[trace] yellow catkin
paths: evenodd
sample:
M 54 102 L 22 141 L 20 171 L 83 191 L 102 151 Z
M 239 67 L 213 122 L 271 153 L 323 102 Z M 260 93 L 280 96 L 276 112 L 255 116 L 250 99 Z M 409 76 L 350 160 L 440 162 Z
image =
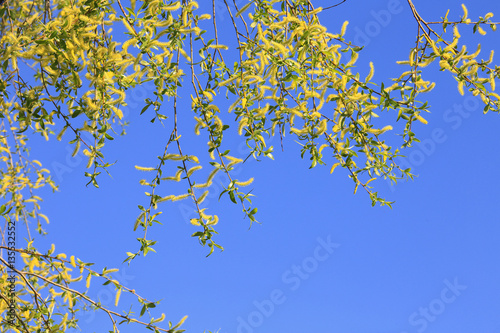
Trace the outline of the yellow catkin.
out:
M 342 26 L 340 33 L 340 36 L 344 36 L 346 31 L 346 29 L 349 23 L 349 21 L 345 21 Z
M 155 169 L 156 168 L 150 167 L 145 167 L 137 166 L 136 164 L 135 168 L 138 170 L 143 171 L 154 171 Z
M 373 62 L 371 62 L 369 63 L 370 69 L 370 71 L 368 75 L 365 80 L 365 82 L 367 82 L 371 80 L 374 74 L 374 69 Z
M 308 133 L 308 129 L 307 127 L 305 128 L 299 129 L 291 127 L 290 129 L 291 131 L 292 132 L 297 135 L 301 135 L 306 134 Z
M 456 46 L 458 42 L 458 38 L 454 38 L 453 42 L 448 45 L 443 51 L 445 52 L 449 52 L 453 51 L 453 50 Z
M 464 81 L 459 81 L 458 84 L 458 90 L 459 92 L 463 97 L 464 93 Z
M 327 120 L 325 119 L 323 119 L 320 123 L 318 127 L 317 128 L 317 133 L 316 133 L 318 136 L 324 134 L 327 129 Z
M 481 46 L 482 45 L 478 44 L 477 51 L 472 54 L 464 56 L 463 58 L 468 60 L 476 58 L 479 54 L 481 50 Z
M 135 36 L 136 34 L 135 30 L 132 27 L 126 18 L 123 18 L 122 21 L 124 25 L 129 32 L 131 34 Z
M 428 121 L 419 115 L 417 114 L 414 115 L 416 119 L 420 121 L 420 122 L 424 124 L 428 124 Z
M 171 200 L 173 202 L 185 199 L 189 197 L 191 195 L 187 193 L 188 194 L 185 194 L 177 196 L 172 197 Z
M 308 15 L 315 15 L 321 12 L 324 9 L 321 7 L 319 7 L 315 9 L 309 12 L 308 11 Z
M 462 20 L 466 20 L 468 16 L 468 10 L 464 4 L 462 4 L 462 8 L 464 12 L 464 14 L 462 18 L 464 19 Z
M 207 196 L 209 192 L 207 189 L 196 201 L 199 205 L 200 204 L 204 201 Z
M 243 160 L 229 155 L 224 156 L 231 162 L 234 163 L 239 163 L 243 162 Z
M 117 290 L 115 298 L 115 302 L 114 305 L 117 306 L 118 306 L 119 301 L 122 289 L 121 288 Z
M 216 45 L 210 45 L 209 48 L 214 49 L 219 49 L 228 50 L 228 46 L 220 44 Z
M 183 171 L 184 170 L 178 170 L 175 175 L 176 176 L 169 177 L 165 177 L 161 179 L 163 180 L 170 180 L 179 182 L 181 179 L 181 175 Z
M 92 274 L 91 276 L 90 272 L 87 276 L 86 281 L 86 288 L 88 289 L 90 286 L 91 278 Z

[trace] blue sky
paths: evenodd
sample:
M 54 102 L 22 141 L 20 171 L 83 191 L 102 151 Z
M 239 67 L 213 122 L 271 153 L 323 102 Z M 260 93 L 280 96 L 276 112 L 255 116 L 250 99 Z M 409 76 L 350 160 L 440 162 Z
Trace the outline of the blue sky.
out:
M 497 132 L 500 119 L 494 112 L 483 115 L 480 102 L 469 95 L 462 96 L 457 92 L 455 80 L 445 73 L 427 71 L 430 79 L 437 81 L 437 87 L 427 95 L 432 113 L 427 116 L 429 124 L 417 126 L 416 133 L 422 142 L 405 152 L 406 158 L 400 162 L 412 167 L 417 176 L 414 181 L 400 182 L 395 187 L 382 180 L 372 183 L 385 198 L 396 201 L 392 210 L 386 207 L 372 207 L 369 198 L 361 191 L 355 195 L 346 171 L 339 168 L 330 176 L 328 166 L 309 170 L 308 160 L 300 160 L 298 144 L 286 139 L 283 153 L 279 147 L 279 138 L 273 139 L 275 161 L 250 160 L 236 169 L 238 179 L 256 178 L 253 185 L 259 222 L 250 229 L 239 207 L 225 198 L 208 197 L 207 208 L 220 216 L 218 242 L 226 248 L 206 258 L 207 251 L 190 236 L 197 229 L 188 223 L 190 202 L 163 205 L 162 226 L 154 226 L 151 237 L 158 241 L 155 253 L 133 261 L 131 265 L 121 264 L 127 251 L 136 252 L 139 234 L 132 231 L 133 223 L 139 212 L 136 205 L 148 202 L 138 181 L 146 175 L 134 169 L 134 165 L 152 165 L 168 139 L 170 128 L 150 124 L 148 115 L 139 116 L 143 98 L 151 95 L 152 87 L 145 84 L 127 97 L 126 119 L 131 122 L 127 135 L 108 144 L 106 155 L 109 161 L 119 161 L 111 168 L 112 178 L 102 174 L 99 189 L 85 186 L 85 159 L 80 155 L 72 159 L 70 146 L 63 141 L 46 143 L 34 137 L 32 155 L 44 163 L 60 186 L 60 192 L 44 194 L 43 213 L 49 216 L 48 236 L 35 238 L 41 249 L 56 242 L 56 251 L 74 255 L 101 268 L 105 266 L 121 268 L 116 278 L 148 299 L 163 300 L 153 313 L 158 317 L 162 312 L 175 323 L 185 315 L 190 315 L 183 327 L 189 332 L 218 331 L 222 333 L 320 332 L 349 333 L 459 333 L 464 332 L 487 333 L 500 332 L 500 268 L 498 264 L 500 221 L 498 168 L 500 157 Z M 345 20 L 349 20 L 346 38 L 363 40 L 366 46 L 357 63 L 361 72 L 366 74 L 369 60 L 375 63 L 375 82 L 386 80 L 404 69 L 394 61 L 406 60 L 415 40 L 416 24 L 405 0 L 349 1 L 320 15 L 323 24 L 336 33 Z M 459 1 L 414 2 L 424 19 L 437 20 L 450 8 L 450 18 L 462 15 Z M 82 315 L 80 326 L 83 332 L 102 332 L 112 329 L 104 315 Z M 491 11 L 500 15 L 500 4 L 490 0 L 478 4 L 465 0 L 471 18 Z M 93 285 L 89 293 L 113 309 L 114 291 L 110 286 Z M 490 32 L 484 37 L 474 36 L 483 46 L 483 58 L 500 40 L 499 35 Z M 234 157 L 245 156 L 246 149 L 235 141 L 232 145 Z M 123 295 L 118 311 L 127 310 L 130 299 Z M 218 17 L 220 26 L 231 24 L 227 13 Z M 138 332 L 139 326 L 121 326 L 121 332 Z M 199 143 L 185 142 L 186 150 L 197 150 Z M 324 0 L 313 3 L 325 7 L 334 3 Z M 383 114 L 391 122 L 393 115 Z

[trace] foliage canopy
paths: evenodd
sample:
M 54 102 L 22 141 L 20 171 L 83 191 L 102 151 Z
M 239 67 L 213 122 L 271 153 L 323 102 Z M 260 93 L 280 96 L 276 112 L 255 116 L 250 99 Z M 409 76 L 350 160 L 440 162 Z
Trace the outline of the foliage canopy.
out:
M 429 108 L 422 95 L 433 89 L 435 83 L 425 80 L 422 69 L 434 62 L 456 79 L 460 94 L 469 93 L 482 99 L 485 111 L 499 112 L 500 96 L 494 92 L 500 69 L 493 65 L 493 50 L 486 60 L 479 58 L 481 46 L 471 51 L 460 40 L 460 29 L 470 29 L 481 35 L 498 27 L 491 12 L 472 20 L 464 5 L 462 17 L 450 19 L 447 14 L 438 21 L 428 22 L 421 17 L 411 0 L 406 0 L 418 28 L 408 59 L 397 62 L 404 67 L 399 77 L 380 83 L 373 82 L 374 64 L 370 63 L 369 75 L 361 76 L 354 66 L 362 49 L 345 38 L 348 22 L 337 32 L 330 32 L 320 21 L 321 13 L 336 8 L 315 8 L 309 0 L 251 0 L 242 6 L 222 0 L 235 36 L 230 46 L 222 42 L 215 13 L 223 7 L 211 1 L 211 12 L 203 12 L 195 1 L 149 0 L 124 4 L 119 0 L 6 0 L 1 7 L 0 90 L 1 214 L 6 222 L 2 230 L 2 263 L 0 311 L 4 317 L 0 325 L 2 333 L 12 328 L 17 332 L 62 332 L 77 326 L 77 310 L 82 309 L 105 311 L 109 316 L 115 333 L 119 323 L 134 322 L 158 332 L 179 332 L 185 317 L 177 324 L 162 328 L 158 325 L 165 317 L 141 320 L 130 314 L 121 314 L 105 307 L 82 291 L 96 278 L 116 287 L 116 305 L 122 292 L 133 294 L 141 307 L 140 316 L 157 304 L 142 297 L 112 278 L 115 269 L 92 270 L 89 263 L 64 254 L 39 253 L 31 240 L 22 248 L 9 239 L 15 225 L 35 223 L 37 233 L 44 234 L 43 224 L 49 220 L 41 211 L 37 189 L 47 186 L 58 189 L 47 169 L 29 156 L 29 136 L 38 133 L 48 140 L 53 135 L 74 145 L 74 156 L 82 149 L 88 159 L 86 176 L 96 188 L 101 171 L 112 172 L 112 165 L 103 153 L 104 144 L 123 133 L 126 125 L 122 110 L 128 90 L 150 81 L 155 86 L 154 99 L 147 98 L 140 113 L 151 117 L 151 123 L 161 122 L 171 132 L 156 166 L 135 166 L 147 176 L 140 183 L 149 189 L 133 228 L 142 231 L 137 252 L 128 252 L 126 262 L 154 250 L 155 241 L 148 238 L 148 230 L 159 218 L 158 204 L 165 201 L 193 200 L 198 216 L 190 221 L 198 229 L 193 235 L 212 252 L 221 247 L 214 238 L 219 217 L 201 206 L 217 173 L 223 173 L 228 181 L 220 194 L 241 206 L 246 217 L 255 223 L 257 208 L 252 206 L 252 194 L 244 190 L 254 179 L 238 180 L 232 174 L 233 167 L 245 160 L 234 157 L 226 146 L 227 137 L 236 133 L 245 140 L 252 158 L 273 158 L 273 146 L 267 143 L 271 136 L 292 136 L 301 146 L 301 157 L 310 159 L 310 168 L 327 164 L 332 173 L 337 167 L 346 168 L 356 190 L 361 187 L 369 196 L 373 204 L 391 205 L 369 185 L 377 177 L 394 181 L 413 176 L 410 169 L 404 169 L 395 162 L 404 149 L 418 141 L 413 130 L 415 121 L 426 124 L 425 115 Z M 208 164 L 200 163 L 206 157 L 193 155 L 183 147 L 188 140 L 207 144 Z M 184 194 L 160 196 L 157 189 L 168 181 L 179 182 L 185 186 Z M 178 128 L 188 110 L 195 119 L 194 132 L 181 133 Z M 403 124 L 398 144 L 390 146 L 387 138 L 396 121 Z M 12 321 L 6 319 L 12 298 L 16 309 Z M 20 254 L 24 267 L 10 265 L 16 253 Z M 178 167 L 176 174 L 163 174 L 166 164 Z M 201 167 L 211 168 L 207 178 L 198 177 Z M 12 278 L 21 289 L 15 295 L 10 292 Z M 182 96 L 190 100 L 189 106 L 177 100 Z M 85 288 L 78 284 L 86 280 Z M 229 100 L 229 108 L 222 107 Z M 376 126 L 382 120 L 386 125 Z

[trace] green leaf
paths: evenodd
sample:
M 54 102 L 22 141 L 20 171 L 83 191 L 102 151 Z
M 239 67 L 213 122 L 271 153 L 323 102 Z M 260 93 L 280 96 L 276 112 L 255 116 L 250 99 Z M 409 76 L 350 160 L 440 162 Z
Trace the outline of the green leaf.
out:
M 147 105 L 143 107 L 140 113 L 142 115 L 151 105 L 152 104 L 147 104 Z

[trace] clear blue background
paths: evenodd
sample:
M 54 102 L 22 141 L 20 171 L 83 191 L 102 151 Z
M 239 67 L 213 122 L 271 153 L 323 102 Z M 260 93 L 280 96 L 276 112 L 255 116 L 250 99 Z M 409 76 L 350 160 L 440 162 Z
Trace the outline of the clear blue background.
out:
M 100 188 L 85 187 L 85 158 L 80 154 L 74 159 L 67 143 L 34 138 L 32 156 L 41 160 L 61 187 L 58 193 L 43 192 L 42 212 L 49 216 L 48 237 L 35 236 L 35 243 L 43 249 L 56 242 L 56 251 L 75 255 L 99 269 L 105 266 L 121 268 L 116 278 L 148 299 L 162 301 L 153 313 L 157 318 L 162 312 L 175 323 L 185 315 L 190 315 L 183 327 L 189 332 L 218 331 L 225 333 L 318 332 L 363 333 L 463 332 L 500 333 L 500 276 L 499 175 L 500 150 L 498 137 L 499 115 L 492 113 L 483 115 L 481 104 L 469 95 L 459 96 L 455 80 L 447 73 L 437 72 L 435 66 L 426 70 L 427 78 L 438 83 L 433 92 L 423 96 L 429 100 L 432 113 L 427 115 L 430 124 L 415 127 L 418 137 L 426 144 L 418 144 L 404 153 L 409 157 L 400 162 L 410 165 L 418 176 L 415 180 L 392 186 L 383 180 L 372 183 L 385 198 L 396 201 L 392 210 L 386 207 L 371 207 L 369 197 L 361 190 L 353 196 L 353 185 L 345 170 L 338 169 L 330 176 L 328 166 L 309 170 L 307 160 L 299 160 L 299 147 L 289 136 L 281 153 L 278 137 L 273 140 L 275 161 L 257 162 L 251 159 L 236 169 L 238 179 L 256 178 L 253 186 L 260 225 L 254 224 L 251 229 L 240 208 L 224 197 L 219 203 L 214 195 L 208 198 L 205 207 L 220 216 L 217 240 L 226 249 L 206 258 L 207 251 L 190 235 L 198 229 L 188 223 L 192 203 L 164 204 L 161 225 L 150 230 L 148 238 L 158 240 L 155 253 L 136 260 L 129 266 L 122 264 L 126 251 L 136 252 L 141 234 L 131 231 L 139 211 L 136 205 L 148 203 L 138 180 L 153 177 L 135 170 L 133 165 L 154 166 L 170 133 L 170 118 L 165 129 L 158 124 L 150 125 L 150 115 L 138 116 L 145 97 L 151 96 L 152 85 L 139 87 L 127 97 L 126 120 L 131 122 L 127 135 L 109 143 L 105 152 L 108 161 L 119 161 L 110 170 L 113 178 L 103 175 L 99 179 Z M 406 1 L 348 1 L 319 15 L 323 24 L 336 33 L 344 21 L 349 20 L 346 39 L 360 39 L 360 31 L 366 34 L 365 47 L 357 64 L 361 73 L 367 73 L 369 60 L 375 63 L 375 82 L 387 81 L 404 70 L 395 60 L 406 60 L 415 42 L 416 24 Z M 462 13 L 459 1 L 414 2 L 424 20 L 437 21 L 450 8 L 450 18 L 458 18 Z M 468 39 L 472 26 L 460 29 L 470 50 L 475 50 L 477 40 L 483 44 L 482 58 L 488 58 L 490 48 L 499 48 L 499 32 Z M 104 332 L 112 329 L 106 316 L 89 314 L 81 316 L 80 327 L 83 332 Z M 500 15 L 500 4 L 494 0 L 477 2 L 468 0 L 469 17 L 473 19 L 490 11 Z M 114 309 L 113 287 L 93 284 L 89 294 Z M 340 245 L 323 261 L 313 260 L 319 237 Z M 227 33 L 222 42 L 234 46 L 232 27 L 227 13 L 221 12 L 217 19 Z M 197 142 L 181 141 L 185 153 L 205 150 L 206 137 L 199 137 Z M 232 142 L 233 156 L 246 157 L 244 145 Z M 282 291 L 281 304 L 268 305 L 274 290 Z M 128 310 L 131 299 L 123 294 L 118 311 Z M 180 103 L 186 120 L 190 118 L 188 97 Z M 375 18 L 390 8 L 394 11 L 382 24 Z M 120 327 L 122 333 L 145 330 L 136 325 Z M 293 265 L 309 269 L 308 277 L 293 272 Z M 393 111 L 380 115 L 389 123 L 394 123 Z M 314 1 L 316 7 L 334 5 L 334 1 Z M 169 194 L 171 184 L 163 183 L 160 194 Z M 449 283 L 462 285 L 461 290 L 450 291 Z M 453 112 L 459 105 L 466 111 L 462 114 Z M 431 312 L 427 318 L 421 313 L 427 308 Z M 432 131 L 441 133 L 437 141 Z M 209 162 L 205 153 L 201 162 Z M 190 132 L 191 120 L 185 127 Z M 266 305 L 263 311 L 257 304 Z

